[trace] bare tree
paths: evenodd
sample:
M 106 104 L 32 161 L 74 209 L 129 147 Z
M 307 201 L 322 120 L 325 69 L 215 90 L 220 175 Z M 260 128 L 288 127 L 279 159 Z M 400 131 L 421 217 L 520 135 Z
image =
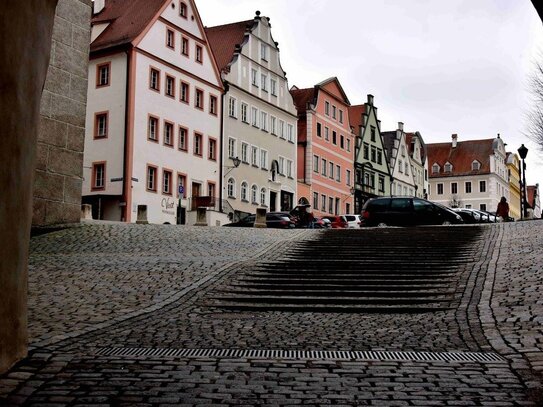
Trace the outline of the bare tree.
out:
M 531 109 L 528 114 L 527 127 L 527 135 L 537 146 L 540 151 L 543 152 L 543 64 L 539 62 L 535 64 L 535 70 L 529 80 L 529 89 L 532 94 L 534 106 Z

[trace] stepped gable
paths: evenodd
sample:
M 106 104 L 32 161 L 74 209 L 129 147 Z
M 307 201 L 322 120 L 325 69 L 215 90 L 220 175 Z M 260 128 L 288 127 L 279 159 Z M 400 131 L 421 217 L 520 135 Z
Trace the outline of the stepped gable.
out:
M 382 132 L 381 134 L 383 141 L 383 146 L 386 151 L 387 156 L 389 160 L 390 160 L 393 155 L 392 155 L 397 134 L 396 131 L 389 131 L 387 132 Z
M 494 139 L 485 139 L 481 140 L 469 140 L 460 142 L 453 148 L 452 143 L 436 143 L 427 145 L 428 151 L 428 165 L 430 178 L 482 174 L 488 174 L 491 172 L 490 167 L 490 157 L 494 152 L 493 145 Z M 440 174 L 433 174 L 431 168 L 436 163 L 441 167 Z M 447 173 L 443 173 L 443 168 L 448 161 L 452 166 L 452 171 Z M 480 170 L 472 170 L 472 164 L 475 159 L 481 164 Z
M 238 22 L 212 27 L 206 27 L 205 30 L 207 37 L 216 59 L 218 67 L 221 72 L 226 69 L 228 65 L 232 62 L 236 49 L 237 45 L 241 46 L 244 41 L 244 38 L 247 32 L 253 28 L 255 24 L 255 20 L 247 20 L 245 21 Z
M 165 0 L 107 0 L 105 3 L 105 8 L 98 14 L 92 18 L 92 24 L 109 23 L 109 26 L 91 43 L 91 52 L 131 43 L 145 29 L 155 16 L 162 8 L 166 2 Z

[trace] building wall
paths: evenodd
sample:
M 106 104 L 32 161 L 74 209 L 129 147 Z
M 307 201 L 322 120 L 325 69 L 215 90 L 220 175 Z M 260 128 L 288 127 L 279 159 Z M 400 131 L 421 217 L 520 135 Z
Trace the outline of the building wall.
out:
M 91 0 L 59 0 L 56 12 L 50 63 L 41 103 L 41 119 L 37 150 L 37 160 L 34 183 L 33 226 L 40 226 L 65 223 L 78 222 L 80 218 L 85 122 L 85 114 L 87 95 L 87 74 L 90 33 Z
M 510 216 L 517 220 L 521 218 L 521 206 L 520 183 L 520 162 L 518 156 L 515 154 L 511 154 L 507 162 L 507 166 L 509 178 L 509 191 L 510 197 L 509 202 Z
M 255 213 L 257 207 L 264 206 L 272 210 L 290 210 L 296 203 L 296 179 L 297 169 L 296 150 L 297 131 L 296 112 L 285 74 L 280 65 L 279 50 L 271 35 L 271 28 L 266 17 L 256 17 L 254 30 L 247 35 L 240 52 L 230 66 L 230 71 L 223 76 L 228 85 L 228 91 L 225 96 L 223 145 L 224 163 L 223 197 L 228 200 L 234 209 L 242 212 Z M 231 158 L 240 158 L 242 164 L 237 168 L 232 168 L 233 162 Z M 291 203 L 286 205 L 281 201 L 281 194 L 290 196 Z M 254 185 L 257 189 L 257 196 L 254 202 L 251 191 Z M 276 82 L 275 92 L 272 90 L 271 80 Z M 256 162 L 252 157 L 252 150 L 256 151 Z M 253 84 L 253 71 L 256 71 L 256 80 Z M 262 46 L 266 47 L 266 53 L 262 55 Z M 234 183 L 234 189 L 228 187 L 229 183 Z

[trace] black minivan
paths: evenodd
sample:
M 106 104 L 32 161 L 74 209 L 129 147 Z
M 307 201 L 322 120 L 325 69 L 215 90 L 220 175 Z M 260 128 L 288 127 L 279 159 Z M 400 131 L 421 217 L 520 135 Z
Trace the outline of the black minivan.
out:
M 367 201 L 362 210 L 362 226 L 405 226 L 428 225 L 442 225 L 459 224 L 464 223 L 460 215 L 442 205 L 431 202 L 424 199 L 412 197 L 383 197 L 381 198 L 374 198 Z

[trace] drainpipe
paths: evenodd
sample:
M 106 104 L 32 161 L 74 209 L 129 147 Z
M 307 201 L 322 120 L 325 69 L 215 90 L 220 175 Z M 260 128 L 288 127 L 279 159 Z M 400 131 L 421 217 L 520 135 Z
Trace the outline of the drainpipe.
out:
M 225 89 L 221 96 L 220 122 L 220 128 L 219 143 L 221 151 L 219 155 L 220 156 L 219 161 L 219 212 L 222 213 L 223 209 L 223 167 L 224 147 L 223 143 L 224 135 L 224 110 L 225 100 L 226 94 L 229 88 L 228 83 L 224 82 Z
M 127 172 L 126 163 L 127 159 L 128 131 L 129 125 L 128 121 L 129 117 L 128 111 L 129 107 L 129 97 L 130 75 L 131 57 L 131 53 L 129 49 L 126 53 L 126 74 L 125 97 L 125 109 L 124 116 L 125 114 L 124 133 L 123 158 L 122 168 L 123 167 L 122 195 L 122 199 L 125 205 L 121 211 L 121 221 L 127 222 L 128 216 L 128 203 L 127 190 L 128 192 L 127 182 L 131 182 L 131 180 L 127 180 Z

